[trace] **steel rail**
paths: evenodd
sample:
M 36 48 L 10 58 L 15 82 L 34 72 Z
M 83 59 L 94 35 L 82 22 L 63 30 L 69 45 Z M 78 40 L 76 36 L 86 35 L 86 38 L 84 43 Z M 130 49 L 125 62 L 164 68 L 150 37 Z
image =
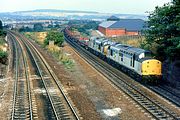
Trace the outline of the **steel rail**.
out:
M 27 85 L 28 89 L 27 87 L 28 91 L 28 95 L 29 105 L 30 110 L 29 108 L 30 114 L 30 120 L 33 120 L 33 112 L 32 108 L 33 110 L 32 105 L 32 99 L 31 95 L 32 97 L 31 92 L 30 82 L 28 69 L 27 58 L 25 51 L 24 49 L 23 51 L 23 47 L 20 41 L 18 40 L 19 43 L 21 47 L 21 49 L 23 53 L 22 52 L 24 66 L 25 68 L 25 73 L 26 77 L 25 75 L 26 79 L 27 83 L 26 81 Z
M 19 60 L 17 59 L 19 59 L 18 55 L 18 51 L 16 43 L 12 43 L 14 44 L 13 48 L 15 49 L 15 56 L 16 60 L 15 64 L 16 62 L 15 67 L 16 67 L 15 70 L 15 77 L 14 86 L 13 99 L 13 103 L 12 107 L 13 105 L 12 109 L 11 120 L 13 120 L 14 119 L 15 109 L 16 100 L 17 88 L 18 75 L 18 71 L 19 67 L 18 69 Z M 12 40 L 12 35 L 11 38 Z
M 16 51 L 16 58 L 18 61 L 18 65 L 19 63 L 19 57 L 17 55 L 17 43 L 20 47 L 18 48 L 22 51 L 23 65 L 25 69 L 25 76 L 26 80 L 25 80 L 26 82 L 28 94 L 29 111 L 30 117 L 30 118 L 28 119 L 33 120 L 32 100 L 31 93 L 30 83 L 29 74 L 28 70 L 27 57 L 25 53 L 24 49 L 21 43 L 13 34 L 9 33 L 11 36 L 15 45 Z M 13 102 L 14 100 L 13 104 L 13 108 L 12 115 L 11 119 L 13 120 L 14 118 L 15 112 L 16 98 L 17 92 L 18 88 L 17 90 L 18 78 L 18 72 L 19 64 L 18 66 L 16 61 L 16 78 L 15 82 L 16 80 L 14 91 L 15 89 L 14 93 Z M 15 41 L 16 38 L 16 43 Z

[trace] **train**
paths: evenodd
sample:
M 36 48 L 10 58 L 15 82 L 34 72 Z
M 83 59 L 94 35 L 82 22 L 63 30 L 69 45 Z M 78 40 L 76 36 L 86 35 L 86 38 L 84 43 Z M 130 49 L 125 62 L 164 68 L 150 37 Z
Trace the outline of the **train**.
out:
M 92 37 L 88 39 L 82 39 L 82 37 L 77 36 L 72 33 L 69 29 L 70 28 L 66 28 L 65 30 L 64 28 L 64 35 L 67 39 L 77 43 L 81 46 L 85 48 L 87 50 L 113 66 L 126 73 L 137 80 L 142 82 L 145 83 L 151 83 L 155 84 L 159 83 L 162 77 L 162 62 L 152 57 L 152 53 L 151 51 L 138 48 L 128 45 L 121 44 L 117 42 L 114 42 L 104 37 Z

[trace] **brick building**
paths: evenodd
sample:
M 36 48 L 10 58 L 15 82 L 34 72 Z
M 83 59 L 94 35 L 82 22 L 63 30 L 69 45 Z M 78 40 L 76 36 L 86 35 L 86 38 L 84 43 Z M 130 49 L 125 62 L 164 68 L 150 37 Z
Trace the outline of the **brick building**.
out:
M 98 30 L 106 36 L 109 37 L 119 36 L 128 35 L 139 35 L 141 31 L 142 30 L 144 25 L 144 21 L 140 19 L 120 19 L 114 16 L 111 17 L 106 20 L 108 21 L 103 22 L 98 26 Z

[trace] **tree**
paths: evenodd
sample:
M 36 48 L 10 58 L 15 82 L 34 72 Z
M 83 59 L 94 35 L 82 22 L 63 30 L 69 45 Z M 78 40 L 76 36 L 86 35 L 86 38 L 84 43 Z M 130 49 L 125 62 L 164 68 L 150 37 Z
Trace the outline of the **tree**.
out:
M 22 26 L 19 30 L 19 32 L 32 32 L 33 31 L 31 27 L 30 29 L 27 25 L 27 27 Z
M 61 25 L 57 24 L 53 27 L 58 28 L 60 28 L 60 26 Z
M 48 33 L 44 42 L 45 45 L 48 45 L 49 43 L 49 41 L 54 41 L 54 45 L 55 44 L 59 46 L 62 46 L 63 41 L 64 43 L 64 38 L 63 33 L 61 33 L 57 31 L 52 31 L 48 32 Z
M 53 28 L 53 26 L 54 25 L 50 24 L 49 23 L 48 28 Z
M 89 21 L 88 23 L 84 25 L 84 28 L 87 29 L 91 29 L 96 30 L 98 27 L 99 23 L 94 21 Z
M 1 19 L 0 22 L 0 30 L 3 30 L 3 27 Z
M 145 34 L 146 40 L 142 45 L 145 49 L 154 49 L 154 47 L 156 47 L 154 52 L 161 60 L 170 59 L 172 60 L 180 58 L 180 15 L 180 4 L 179 0 L 174 0 L 170 3 L 166 4 L 162 7 L 156 7 L 154 11 L 149 15 L 149 20 L 147 21 L 147 25 L 148 29 L 145 30 Z
M 1 50 L 0 51 L 0 63 L 5 64 L 7 64 L 8 56 L 7 52 L 5 52 Z
M 0 36 L 1 36 L 5 34 L 3 30 L 2 21 L 0 19 Z
M 34 24 L 34 30 L 35 32 L 39 32 L 43 31 L 43 25 L 41 23 L 38 23 Z

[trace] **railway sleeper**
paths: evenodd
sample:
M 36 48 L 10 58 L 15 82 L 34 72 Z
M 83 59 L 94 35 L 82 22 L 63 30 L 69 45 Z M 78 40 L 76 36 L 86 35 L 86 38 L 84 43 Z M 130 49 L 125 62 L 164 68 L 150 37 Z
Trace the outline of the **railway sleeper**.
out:
M 58 105 L 63 105 L 64 104 L 61 100 L 57 99 L 51 99 L 54 101 L 53 104 Z
M 15 113 L 25 113 L 25 110 L 23 109 L 17 109 Z
M 133 94 L 133 97 L 137 97 L 135 98 L 141 97 L 139 95 L 135 94 Z
M 147 102 L 141 104 L 144 104 L 142 105 L 148 106 L 152 106 L 152 104 Z
M 168 115 L 164 112 L 156 110 L 152 111 L 154 115 L 163 115 L 167 116 Z
M 26 117 L 26 114 L 24 113 L 15 113 L 15 116 L 18 116 L 19 118 L 24 117 Z
M 65 118 L 69 118 L 70 117 L 69 114 L 60 114 L 62 113 L 58 114 L 59 117 L 64 119 Z
M 142 103 L 143 105 L 149 103 L 145 101 L 140 101 L 141 105 Z M 153 106 L 150 104 L 149 104 L 149 105 Z
M 135 99 L 139 101 L 145 101 L 140 97 L 136 97 Z
M 67 110 L 63 108 L 56 111 L 59 111 L 56 113 L 61 114 L 67 114 Z
M 24 116 L 14 116 L 14 119 L 18 119 L 16 120 L 22 119 L 26 119 L 26 117 Z
M 57 106 L 55 107 L 59 110 L 57 111 L 62 111 L 63 112 L 67 110 L 63 107 L 65 106 Z
M 61 109 L 65 109 L 64 105 L 60 104 L 56 104 L 56 106 L 54 107 Z
M 57 97 L 53 97 L 53 100 L 59 101 L 59 103 L 62 103 L 60 98 L 56 96 Z
M 19 110 L 24 109 L 24 106 L 15 106 L 15 110 L 17 111 L 21 111 Z
M 149 111 L 154 112 L 156 109 L 157 108 L 148 108 Z
M 169 116 L 161 114 L 157 114 L 157 117 L 160 119 L 169 120 L 170 119 L 174 119 Z

